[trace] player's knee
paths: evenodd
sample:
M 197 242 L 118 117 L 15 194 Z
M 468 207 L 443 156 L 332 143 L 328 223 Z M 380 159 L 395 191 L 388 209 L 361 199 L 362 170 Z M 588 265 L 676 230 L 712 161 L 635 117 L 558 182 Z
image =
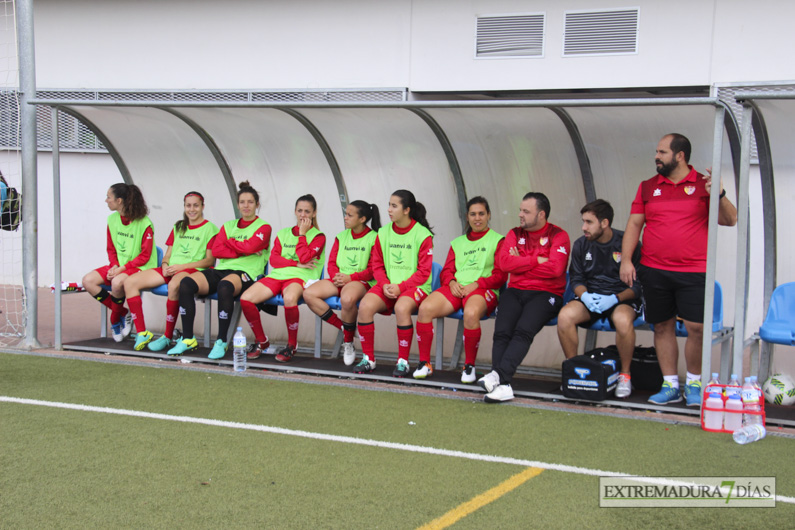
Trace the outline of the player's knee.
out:
M 180 297 L 187 296 L 191 297 L 196 295 L 199 289 L 198 284 L 191 277 L 185 277 L 180 283 L 178 291 Z
M 218 285 L 217 292 L 219 300 L 224 299 L 234 299 L 234 294 L 235 288 L 234 284 L 226 280 L 221 280 Z

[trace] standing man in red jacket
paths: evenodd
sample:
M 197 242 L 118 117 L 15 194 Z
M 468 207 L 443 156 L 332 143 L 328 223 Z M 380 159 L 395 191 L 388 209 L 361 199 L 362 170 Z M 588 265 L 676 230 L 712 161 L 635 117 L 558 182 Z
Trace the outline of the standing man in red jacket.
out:
M 508 286 L 500 298 L 495 326 L 492 353 L 492 371 L 476 381 L 486 392 L 485 401 L 491 403 L 511 400 L 514 396 L 510 383 L 518 367 L 526 356 L 535 336 L 547 322 L 556 316 L 562 306 L 562 298 L 566 285 L 566 271 L 570 249 L 569 235 L 559 227 L 547 222 L 550 211 L 549 199 L 542 193 L 530 192 L 523 197 L 519 213 L 520 226 L 508 232 L 498 253 L 498 262 L 504 272 L 511 273 Z
M 704 304 L 711 174 L 702 175 L 688 164 L 692 145 L 685 136 L 675 133 L 664 136 L 657 145 L 655 160 L 658 174 L 641 183 L 633 203 L 623 240 L 622 256 L 631 256 L 644 230 L 640 264 L 637 272 L 631 260 L 622 260 L 620 271 L 621 280 L 631 287 L 637 279 L 642 284 L 646 305 L 646 321 L 654 325 L 654 342 L 664 380 L 661 390 L 648 400 L 659 405 L 682 401 L 678 376 L 678 346 L 675 333 L 677 315 L 683 319 L 688 335 L 685 345 L 687 376 L 684 392 L 687 406 L 701 406 L 701 369 Z M 737 211 L 721 186 L 718 224 L 732 227 L 737 221 Z

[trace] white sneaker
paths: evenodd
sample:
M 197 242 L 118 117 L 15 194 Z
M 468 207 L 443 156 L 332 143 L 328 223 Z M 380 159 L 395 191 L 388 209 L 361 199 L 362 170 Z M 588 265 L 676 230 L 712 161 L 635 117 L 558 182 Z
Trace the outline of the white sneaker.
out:
M 461 381 L 462 383 L 469 384 L 476 382 L 476 374 L 475 367 L 472 365 L 466 364 L 462 370 Z
M 354 346 L 352 342 L 344 342 L 342 345 L 343 359 L 345 366 L 351 366 L 355 362 L 356 352 Z
M 130 311 L 123 317 L 122 324 L 123 322 L 122 335 L 124 339 L 129 336 L 132 330 L 132 315 Z
M 619 374 L 617 386 L 615 392 L 615 398 L 625 398 L 630 396 L 631 392 L 631 380 L 623 374 Z
M 499 386 L 499 375 L 496 371 L 492 371 L 484 375 L 484 376 L 477 380 L 477 384 L 482 388 L 488 393 L 492 392 L 495 388 Z
M 433 374 L 433 368 L 429 362 L 420 362 L 418 367 L 413 374 L 413 378 L 418 379 L 425 379 Z
M 508 401 L 514 399 L 514 395 L 510 384 L 503 384 L 497 386 L 493 391 L 485 395 L 484 401 L 488 403 L 496 403 Z

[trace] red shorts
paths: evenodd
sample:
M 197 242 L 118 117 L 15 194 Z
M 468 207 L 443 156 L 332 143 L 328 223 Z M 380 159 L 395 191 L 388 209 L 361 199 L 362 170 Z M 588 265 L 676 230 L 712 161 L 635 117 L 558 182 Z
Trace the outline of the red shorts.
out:
M 163 275 L 162 267 L 158 267 L 153 269 L 152 269 L 160 275 L 163 279 L 165 284 L 168 284 L 171 280 L 176 275 L 167 277 Z M 183 273 L 192 274 L 196 272 L 199 272 L 198 269 L 193 268 L 189 268 L 183 270 L 178 273 L 179 274 Z
M 107 276 L 108 273 L 113 266 L 107 265 L 94 270 L 99 273 L 102 279 L 104 284 L 108 285 L 112 282 Z M 125 274 L 132 275 L 142 270 L 136 267 L 134 268 L 129 268 L 125 270 Z
M 464 308 L 470 298 L 476 295 L 483 297 L 486 301 L 487 307 L 486 316 L 491 315 L 495 310 L 498 304 L 498 299 L 494 292 L 490 289 L 486 289 L 479 287 L 464 298 L 462 299 L 452 295 L 449 285 L 441 287 L 435 291 L 443 295 L 452 305 L 454 309 L 454 312 Z
M 367 293 L 372 293 L 380 297 L 386 303 L 386 309 L 379 314 L 391 315 L 397 300 L 403 297 L 412 298 L 416 303 L 418 308 L 428 295 L 423 290 L 418 287 L 412 290 L 401 293 L 397 299 L 391 299 L 385 296 L 383 292 L 383 286 L 375 285 Z
M 274 296 L 281 294 L 284 288 L 291 284 L 296 283 L 300 284 L 303 288 L 305 281 L 299 278 L 293 278 L 285 280 L 278 280 L 270 277 L 266 277 L 256 281 L 271 290 Z

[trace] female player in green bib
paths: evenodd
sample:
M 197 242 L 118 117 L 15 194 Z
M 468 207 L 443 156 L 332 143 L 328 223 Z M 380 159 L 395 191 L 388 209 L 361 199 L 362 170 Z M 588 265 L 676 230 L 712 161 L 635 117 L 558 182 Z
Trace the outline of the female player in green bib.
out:
M 111 186 L 107 193 L 105 202 L 112 213 L 108 218 L 107 235 L 107 249 L 109 264 L 86 274 L 82 281 L 84 288 L 96 299 L 111 310 L 110 318 L 113 338 L 116 342 L 121 342 L 130 332 L 132 327 L 131 319 L 126 317 L 128 310 L 123 306 L 125 299 L 124 282 L 130 276 L 140 271 L 150 269 L 157 265 L 157 255 L 154 245 L 154 230 L 152 222 L 148 217 L 148 207 L 138 186 L 118 183 Z M 102 285 L 111 285 L 110 294 Z
M 354 373 L 370 373 L 375 369 L 374 344 L 374 314 L 379 313 L 391 314 L 392 310 L 396 314 L 399 358 L 392 376 L 405 378 L 411 370 L 408 361 L 413 332 L 412 315 L 430 292 L 433 261 L 433 234 L 426 218 L 426 209 L 409 190 L 397 190 L 390 196 L 388 211 L 392 222 L 380 229 L 373 248 L 372 269 L 377 284 L 371 288 L 361 301 L 358 314 L 358 324 L 363 354 L 362 360 L 354 367 Z
M 355 352 L 353 342 L 359 302 L 375 283 L 372 271 L 369 266 L 370 259 L 377 232 L 381 226 L 379 211 L 377 205 L 358 200 L 347 204 L 344 217 L 346 230 L 336 236 L 328 261 L 328 279 L 318 281 L 304 291 L 303 297 L 308 307 L 325 321 L 344 332 L 344 338 L 342 346 L 344 364 L 350 366 L 355 362 Z M 340 318 L 334 314 L 324 299 L 339 295 L 341 308 Z M 366 225 L 369 220 L 371 228 Z
M 416 327 L 419 350 L 420 363 L 412 377 L 422 380 L 433 373 L 431 362 L 431 345 L 434 333 L 433 319 L 447 316 L 463 308 L 465 364 L 461 377 L 463 384 L 476 382 L 475 364 L 481 336 L 480 320 L 485 316 L 494 312 L 498 303 L 498 290 L 505 283 L 507 276 L 495 261 L 495 257 L 504 237 L 489 228 L 490 212 L 488 201 L 479 196 L 469 200 L 467 206 L 468 232 L 453 241 L 441 274 L 441 287 L 432 293 L 420 307 Z
M 269 346 L 269 341 L 263 330 L 257 305 L 279 294 L 283 296 L 285 317 L 288 333 L 288 344 L 276 354 L 275 360 L 279 362 L 289 362 L 296 352 L 299 321 L 299 313 L 298 304 L 301 298 L 307 281 L 320 279 L 324 261 L 325 235 L 319 231 L 317 221 L 317 204 L 313 195 L 309 194 L 298 197 L 295 206 L 296 225 L 279 231 L 271 251 L 270 260 L 271 270 L 267 276 L 259 280 L 241 295 L 241 308 L 257 340 L 249 349 L 248 358 L 254 359 L 260 356 Z
M 212 266 L 216 262 L 211 250 L 218 228 L 203 217 L 204 207 L 204 198 L 198 191 L 192 191 L 184 196 L 184 209 L 183 218 L 175 224 L 166 242 L 166 251 L 161 266 L 141 272 L 129 277 L 124 283 L 127 301 L 137 332 L 135 350 L 140 352 L 148 343 L 150 351 L 161 351 L 171 344 L 171 340 L 179 309 L 179 286 L 182 279 L 188 275 Z M 166 305 L 166 323 L 164 335 L 153 341 L 154 334 L 146 329 L 140 290 L 155 288 L 168 283 L 168 293 Z
M 218 337 L 208 357 L 212 359 L 222 359 L 226 353 L 229 328 L 235 297 L 252 285 L 257 277 L 264 271 L 271 234 L 271 226 L 256 215 L 260 205 L 258 192 L 246 181 L 239 183 L 237 202 L 241 218 L 227 221 L 218 232 L 212 247 L 212 255 L 219 260 L 216 267 L 195 272 L 182 279 L 179 288 L 179 308 L 183 329 L 183 338 L 166 354 L 177 355 L 198 348 L 198 342 L 194 336 L 195 296 L 217 293 L 218 301 Z

